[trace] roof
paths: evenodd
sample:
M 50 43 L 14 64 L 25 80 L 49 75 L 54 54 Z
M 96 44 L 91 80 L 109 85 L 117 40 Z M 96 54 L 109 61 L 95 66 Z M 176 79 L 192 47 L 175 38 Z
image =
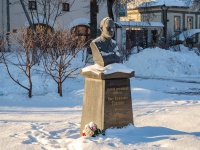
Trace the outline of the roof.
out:
M 164 5 L 168 7 L 177 7 L 186 8 L 190 8 L 191 6 L 191 2 L 189 5 L 186 0 L 149 0 L 149 2 L 145 2 L 141 3 L 136 6 L 136 5 L 134 6 L 133 4 L 129 4 L 129 9 L 137 8 L 152 7 L 160 7 Z
M 130 27 L 164 27 L 164 25 L 160 22 L 142 22 L 126 21 L 122 21 L 118 22 L 114 22 L 116 27 L 119 28 L 123 27 L 122 26 L 128 27 L 132 26 Z M 86 18 L 79 18 L 77 19 L 72 21 L 69 26 L 69 29 L 71 29 L 76 26 L 81 25 L 85 25 L 90 26 L 90 20 Z
M 122 25 L 120 26 L 129 27 L 164 27 L 164 25 L 160 22 L 142 22 L 128 21 L 120 21 L 118 24 Z

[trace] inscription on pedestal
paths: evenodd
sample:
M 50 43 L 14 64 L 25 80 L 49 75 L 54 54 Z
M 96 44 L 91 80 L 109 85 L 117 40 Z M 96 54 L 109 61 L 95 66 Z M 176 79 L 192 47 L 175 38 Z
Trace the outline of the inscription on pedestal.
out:
M 130 80 L 128 79 L 113 79 L 109 80 L 106 80 L 105 85 L 105 99 L 104 120 L 105 128 L 116 127 L 122 127 L 127 125 L 130 123 L 134 124 L 133 123 L 132 103 L 131 97 Z

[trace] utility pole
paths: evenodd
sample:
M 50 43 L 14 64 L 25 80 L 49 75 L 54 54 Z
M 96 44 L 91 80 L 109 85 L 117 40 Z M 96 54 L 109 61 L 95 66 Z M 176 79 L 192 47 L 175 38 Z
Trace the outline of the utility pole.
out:
M 97 37 L 97 15 L 98 11 L 97 0 L 90 0 L 90 42 Z M 92 53 L 90 47 L 88 47 L 87 50 L 87 54 L 86 59 L 91 57 Z
M 90 38 L 91 40 L 96 38 L 97 36 L 97 11 L 98 13 L 97 9 L 98 11 L 97 0 L 90 0 Z
M 116 14 L 115 22 L 118 23 L 119 15 L 119 0 L 116 0 L 115 8 Z M 117 29 L 116 27 L 115 34 L 115 39 L 117 42 Z
M 119 4 L 118 6 L 119 2 L 120 1 L 116 0 L 115 7 L 115 9 L 116 13 L 115 11 L 116 15 L 115 21 L 118 22 L 119 12 Z
M 10 14 L 9 3 L 10 5 L 9 0 L 6 0 L 7 4 L 6 2 L 6 6 L 7 10 L 6 8 L 7 12 L 7 29 L 6 38 L 8 47 L 8 51 L 10 51 L 10 41 L 9 37 L 10 33 Z

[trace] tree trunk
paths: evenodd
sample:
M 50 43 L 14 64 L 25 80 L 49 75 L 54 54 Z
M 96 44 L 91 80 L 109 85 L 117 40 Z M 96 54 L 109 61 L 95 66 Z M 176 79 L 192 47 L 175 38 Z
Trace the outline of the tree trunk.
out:
M 62 81 L 61 76 L 61 68 L 59 66 L 58 75 L 58 92 L 60 95 L 61 97 L 62 95 L 62 84 L 61 79 Z
M 60 93 L 60 82 L 61 80 L 60 77 L 61 79 L 60 74 L 60 69 L 59 67 L 58 74 L 58 93 Z
M 107 0 L 107 6 L 108 16 L 113 19 L 114 22 L 114 17 L 112 8 L 115 1 L 116 0 Z
M 62 82 L 60 82 L 60 95 L 62 98 Z
M 58 81 L 57 85 L 59 86 L 57 87 L 58 89 L 57 88 L 59 94 L 60 92 L 60 82 Z
M 29 94 L 29 98 L 33 97 L 32 96 L 32 87 L 31 74 L 31 68 L 29 63 L 27 66 L 28 74 L 29 88 L 28 92 Z

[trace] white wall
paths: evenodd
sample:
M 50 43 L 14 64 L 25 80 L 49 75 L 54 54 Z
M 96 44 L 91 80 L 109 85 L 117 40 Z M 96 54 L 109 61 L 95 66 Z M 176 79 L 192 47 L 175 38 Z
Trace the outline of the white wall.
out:
M 67 28 L 72 21 L 79 18 L 87 18 L 90 20 L 89 6 L 90 2 L 89 0 L 85 2 L 80 0 L 75 0 L 75 1 L 71 8 L 70 7 L 70 12 L 66 12 L 63 16 L 59 17 L 58 22 L 61 25 L 65 28 Z M 18 28 L 22 26 L 24 26 L 25 22 L 27 22 L 27 20 L 23 10 L 21 4 L 19 0 L 10 0 L 11 5 L 10 6 L 10 24 L 11 32 L 13 31 L 11 30 Z M 4 28 L 6 28 L 6 18 L 7 20 L 6 13 L 6 0 L 1 0 L 0 3 L 0 31 L 3 29 L 2 25 L 4 22 Z M 106 4 L 101 4 L 99 7 L 99 12 L 97 15 L 98 26 L 99 26 L 99 22 L 105 17 L 107 16 L 107 11 Z M 4 11 L 4 16 L 3 18 L 2 15 L 2 2 L 4 6 Z M 27 11 L 28 9 L 26 5 Z M 4 21 L 3 19 L 4 18 Z

